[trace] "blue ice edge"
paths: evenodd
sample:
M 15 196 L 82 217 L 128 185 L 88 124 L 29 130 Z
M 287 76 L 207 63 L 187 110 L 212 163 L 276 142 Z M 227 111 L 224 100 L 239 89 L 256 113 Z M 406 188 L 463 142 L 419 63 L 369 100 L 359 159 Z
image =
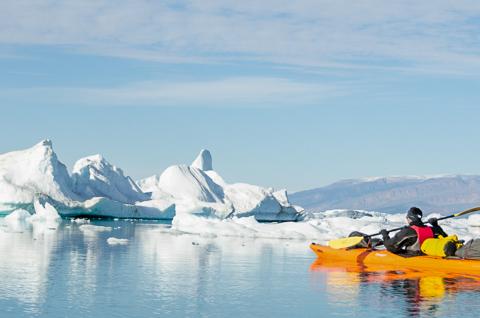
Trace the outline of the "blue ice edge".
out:
M 102 220 L 125 219 L 147 220 L 158 221 L 172 221 L 176 213 L 175 210 L 175 206 L 170 208 L 174 211 L 163 213 L 158 217 L 141 215 L 137 216 L 134 214 L 123 216 L 118 215 L 118 213 L 112 210 L 110 214 L 107 210 L 98 210 L 94 207 L 91 209 L 87 209 L 80 207 L 68 207 L 63 204 L 50 199 L 45 199 L 56 208 L 60 216 L 64 219 L 84 218 Z M 270 218 L 272 213 L 257 211 L 251 211 L 253 212 L 241 213 L 237 217 L 249 217 L 254 216 L 258 222 L 265 223 L 272 223 L 295 222 L 300 221 L 300 219 L 293 219 L 289 213 L 280 213 L 274 218 Z M 20 204 L 16 203 L 7 203 L 2 205 L 2 210 L 0 210 L 0 217 L 5 217 L 15 210 L 19 209 L 23 209 L 27 211 L 31 214 L 35 214 L 35 211 L 33 203 L 24 203 Z M 215 212 L 212 208 L 204 207 L 192 213 L 196 216 L 208 218 L 215 214 Z M 140 207 L 144 210 L 148 210 L 148 207 Z

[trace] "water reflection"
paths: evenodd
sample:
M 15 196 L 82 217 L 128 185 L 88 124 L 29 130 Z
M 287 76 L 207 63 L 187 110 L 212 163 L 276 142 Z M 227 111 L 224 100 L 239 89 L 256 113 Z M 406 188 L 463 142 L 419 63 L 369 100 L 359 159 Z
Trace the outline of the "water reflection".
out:
M 110 227 L 109 231 L 86 231 L 81 229 L 79 224 L 64 220 L 55 227 L 50 226 L 43 228 L 28 224 L 23 227 L 16 224 L 2 225 L 0 220 L 0 308 L 9 317 L 81 317 L 93 314 L 100 317 L 153 316 L 198 316 L 198 312 L 210 317 L 221 317 L 232 314 L 247 316 L 253 312 L 257 315 L 265 314 L 264 298 L 273 297 L 277 304 L 274 310 L 289 310 L 290 305 L 282 300 L 284 287 L 301 290 L 297 280 L 283 280 L 294 274 L 308 280 L 306 269 L 312 256 L 305 242 L 232 238 L 216 238 L 191 235 L 177 235 L 168 229 L 168 225 L 144 222 L 112 221 L 96 221 L 89 224 Z M 109 237 L 130 239 L 128 245 L 111 246 L 106 242 Z
M 287 270 L 305 271 L 300 267 L 288 267 L 285 262 L 280 261 L 287 255 L 303 255 L 308 259 L 311 255 L 303 241 L 295 242 L 261 239 L 247 239 L 235 237 L 228 237 L 216 238 L 193 235 L 178 235 L 166 234 L 159 230 L 149 230 L 144 227 L 137 227 L 137 239 L 140 244 L 143 262 L 150 272 L 143 277 L 149 280 L 150 284 L 149 292 L 156 294 L 157 298 L 176 301 L 176 309 L 171 313 L 179 315 L 195 316 L 199 313 L 210 313 L 206 316 L 217 316 L 221 312 L 227 312 L 234 307 L 236 316 L 246 316 L 254 310 L 266 310 L 254 308 L 260 305 L 264 307 L 266 291 L 273 290 L 280 280 L 276 277 Z M 155 312 L 161 314 L 162 307 L 157 307 Z M 257 299 L 255 295 L 262 293 Z M 247 299 L 249 305 L 244 304 Z
M 475 277 L 446 277 L 438 274 L 377 268 L 362 268 L 323 263 L 311 263 L 314 257 L 305 241 L 265 239 L 249 239 L 237 237 L 203 237 L 172 232 L 167 225 L 147 222 L 107 221 L 93 221 L 89 224 L 109 227 L 109 231 L 81 230 L 81 224 L 64 221 L 56 226 L 39 227 L 33 226 L 2 226 L 0 222 L 0 317 L 142 317 L 146 316 L 213 317 L 255 317 L 259 316 L 292 317 L 306 317 L 318 315 L 325 317 L 404 317 L 406 313 L 415 316 L 425 314 L 466 317 L 480 309 L 475 300 L 479 294 L 479 283 Z M 130 239 L 127 245 L 109 245 L 106 240 L 110 237 Z
M 33 227 L 19 223 L 6 230 L 0 230 L 0 298 L 2 294 L 10 299 L 14 299 L 21 303 L 27 312 L 34 313 L 38 312 L 38 304 L 44 299 L 46 292 L 46 283 L 48 279 L 48 270 L 50 265 L 51 255 L 56 243 L 56 227 L 51 226 L 48 228 L 43 224 Z M 3 308 L 8 311 L 10 308 Z
M 448 274 L 436 271 L 425 271 L 387 266 L 365 266 L 358 264 L 345 264 L 317 259 L 311 265 L 310 270 L 315 273 L 321 273 L 326 282 L 326 291 L 331 301 L 338 300 L 337 305 L 348 304 L 354 304 L 361 307 L 365 302 L 378 308 L 385 308 L 388 303 L 402 301 L 403 305 L 391 307 L 400 308 L 407 315 L 412 317 L 445 315 L 449 310 L 448 306 L 442 306 L 446 300 L 455 302 L 455 298 L 460 296 L 464 293 L 480 293 L 480 276 L 465 274 Z M 375 291 L 372 298 L 365 301 L 365 296 L 374 289 L 379 287 L 379 291 Z M 314 276 L 314 283 L 318 283 L 318 276 Z

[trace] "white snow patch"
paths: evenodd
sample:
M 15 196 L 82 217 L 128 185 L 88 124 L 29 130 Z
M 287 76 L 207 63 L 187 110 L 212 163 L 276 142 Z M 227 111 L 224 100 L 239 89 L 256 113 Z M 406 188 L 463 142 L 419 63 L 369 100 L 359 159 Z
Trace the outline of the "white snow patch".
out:
M 112 227 L 102 226 L 95 225 L 89 224 L 82 224 L 84 225 L 80 225 L 79 228 L 81 231 L 88 232 L 108 232 L 112 231 Z
M 128 239 L 124 239 L 112 237 L 110 237 L 107 239 L 107 243 L 110 245 L 127 245 L 129 241 Z
M 468 217 L 468 225 L 474 227 L 480 227 L 480 215 L 472 215 Z
M 222 236 L 234 236 L 256 238 L 306 239 L 325 239 L 327 231 L 317 228 L 314 223 L 302 222 L 289 222 L 277 224 L 269 223 L 259 223 L 254 217 L 250 217 L 226 219 L 216 219 L 200 217 L 193 215 L 184 214 L 178 215 L 173 219 L 172 226 L 172 230 L 184 233 L 195 234 L 211 237 Z
M 76 219 L 72 219 L 71 222 L 79 224 L 83 224 L 90 223 L 90 220 L 85 218 L 74 218 Z

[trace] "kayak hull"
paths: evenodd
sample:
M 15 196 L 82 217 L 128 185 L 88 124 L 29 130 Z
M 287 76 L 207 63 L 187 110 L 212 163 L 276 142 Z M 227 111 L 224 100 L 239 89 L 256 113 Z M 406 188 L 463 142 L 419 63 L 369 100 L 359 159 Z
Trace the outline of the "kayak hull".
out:
M 417 269 L 430 270 L 448 273 L 476 274 L 480 275 L 480 261 L 473 260 L 453 259 L 447 259 L 438 257 L 426 256 L 404 257 L 391 253 L 386 250 L 374 250 L 365 248 L 347 249 L 335 249 L 325 246 L 312 243 L 310 247 L 318 257 L 319 260 L 333 262 L 346 263 L 369 267 L 387 266 Z

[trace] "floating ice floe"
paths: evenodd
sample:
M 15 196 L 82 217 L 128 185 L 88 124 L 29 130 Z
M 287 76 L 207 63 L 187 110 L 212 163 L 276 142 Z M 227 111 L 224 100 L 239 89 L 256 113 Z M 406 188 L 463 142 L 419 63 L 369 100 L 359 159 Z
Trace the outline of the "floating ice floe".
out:
M 84 232 L 108 232 L 112 231 L 112 227 L 103 226 L 88 224 L 84 224 L 79 226 L 79 229 Z
M 124 239 L 112 237 L 110 237 L 107 239 L 107 243 L 110 245 L 127 245 L 129 241 L 128 239 Z
M 71 219 L 72 224 L 73 223 L 82 224 L 90 223 L 90 220 L 86 218 L 73 218 L 75 219 Z
M 405 214 L 389 214 L 367 211 L 331 210 L 311 215 L 303 221 L 294 222 L 266 223 L 259 222 L 253 217 L 234 217 L 226 219 L 222 219 L 185 213 L 176 215 L 173 220 L 171 227 L 167 226 L 160 228 L 155 231 L 177 235 L 187 234 L 213 238 L 220 237 L 284 239 L 325 243 L 329 240 L 347 236 L 354 231 L 358 231 L 368 234 L 376 233 L 383 229 L 390 229 L 405 226 Z M 32 217 L 28 211 L 19 209 L 4 218 L 0 218 L 0 231 L 15 232 L 22 232 L 28 229 L 33 229 L 40 233 L 49 230 L 48 222 L 37 217 Z M 472 215 L 468 217 L 462 217 L 445 220 L 440 222 L 441 225 L 448 234 L 456 234 L 461 239 L 467 240 L 480 237 L 480 227 L 471 221 L 477 219 L 479 215 Z M 102 226 L 85 223 L 77 226 L 85 235 L 92 236 L 98 233 L 109 233 L 119 227 Z M 129 243 L 120 238 L 110 237 L 106 243 L 111 244 L 124 244 Z M 438 214 L 425 215 L 425 219 L 441 216 Z
M 468 225 L 474 227 L 480 227 L 480 215 L 472 215 L 468 217 Z
M 341 210 L 331 210 L 321 213 L 316 213 L 305 220 L 299 222 L 265 223 L 258 222 L 252 217 L 221 219 L 206 218 L 188 214 L 178 215 L 173 219 L 171 231 L 178 233 L 193 234 L 208 237 L 226 236 L 231 237 L 266 238 L 312 240 L 321 243 L 325 243 L 329 240 L 348 236 L 352 231 L 358 231 L 368 234 L 376 233 L 383 229 L 390 229 L 405 226 L 405 214 L 388 214 L 377 212 Z M 480 228 L 470 226 L 470 220 L 465 218 L 451 219 L 440 222 L 442 226 L 448 234 L 456 234 L 462 239 L 467 240 L 480 236 Z M 438 217 L 438 214 L 426 215 L 427 219 L 431 217 Z
M 57 211 L 50 203 L 35 199 L 34 203 L 33 203 L 35 211 L 32 215 L 28 210 L 20 209 L 15 210 L 4 218 L 3 219 L 3 225 L 6 227 L 8 231 L 17 232 L 22 232 L 33 228 L 37 233 L 41 233 L 47 230 L 55 230 L 61 221 L 61 218 Z

